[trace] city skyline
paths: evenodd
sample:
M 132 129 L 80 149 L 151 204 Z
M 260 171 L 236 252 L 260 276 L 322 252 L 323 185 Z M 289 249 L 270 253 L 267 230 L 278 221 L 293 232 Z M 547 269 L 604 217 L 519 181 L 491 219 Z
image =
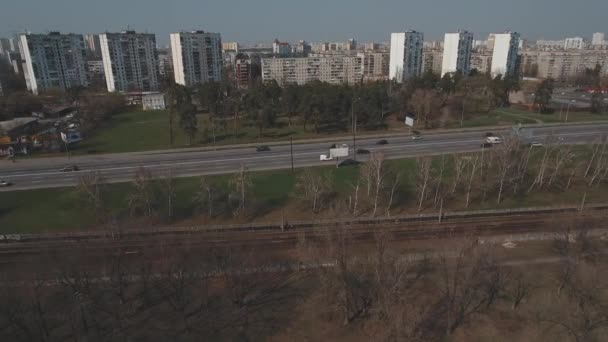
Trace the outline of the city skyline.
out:
M 608 3 L 597 0 L 592 0 L 585 7 L 593 10 L 585 11 L 576 3 L 560 4 L 559 8 L 547 0 L 530 3 L 520 0 L 508 2 L 472 0 L 466 0 L 455 3 L 439 0 L 422 4 L 392 0 L 382 0 L 380 6 L 360 0 L 349 1 L 346 12 L 343 3 L 326 3 L 316 0 L 303 3 L 287 3 L 270 0 L 251 2 L 236 0 L 219 2 L 214 1 L 204 4 L 191 0 L 182 1 L 179 5 L 167 4 L 159 0 L 135 1 L 124 3 L 113 0 L 107 0 L 101 3 L 83 3 L 73 0 L 60 0 L 49 3 L 36 0 L 26 0 L 4 5 L 0 19 L 0 36 L 10 37 L 17 33 L 28 31 L 38 33 L 57 31 L 64 33 L 97 33 L 121 31 L 128 28 L 141 32 L 155 33 L 161 46 L 169 45 L 169 33 L 184 30 L 203 30 L 221 33 L 224 40 L 248 43 L 269 42 L 273 39 L 292 42 L 302 39 L 310 41 L 339 41 L 354 37 L 360 41 L 390 41 L 390 33 L 413 29 L 423 32 L 428 40 L 441 40 L 444 33 L 464 29 L 475 33 L 476 39 L 485 37 L 490 33 L 511 30 L 523 33 L 522 37 L 532 40 L 582 36 L 589 40 L 594 32 L 608 32 L 603 20 L 603 15 L 608 9 Z M 120 11 L 115 10 L 120 5 Z

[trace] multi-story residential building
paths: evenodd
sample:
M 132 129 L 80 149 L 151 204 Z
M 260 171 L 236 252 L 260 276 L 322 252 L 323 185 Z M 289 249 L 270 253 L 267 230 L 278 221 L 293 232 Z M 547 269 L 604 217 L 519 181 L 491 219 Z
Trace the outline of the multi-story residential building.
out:
M 471 70 L 476 69 L 479 73 L 490 74 L 491 72 L 492 60 L 493 54 L 491 50 L 485 49 L 479 49 L 472 52 L 471 57 Z
M 443 50 L 441 47 L 427 47 L 423 49 L 423 63 L 422 72 L 425 73 L 430 71 L 436 74 L 440 74 L 442 70 Z
M 580 75 L 587 69 L 593 69 L 596 65 L 600 65 L 602 75 L 608 75 L 608 50 L 587 50 L 589 49 L 575 50 L 546 51 L 535 49 L 522 50 L 522 60 L 521 65 L 522 75 L 543 78 L 566 79 Z
M 275 39 L 272 44 L 273 54 L 280 56 L 288 56 L 292 54 L 292 48 L 290 44 L 286 42 L 281 42 L 277 39 Z
M 90 56 L 97 57 L 101 57 L 101 48 L 100 44 L 99 35 L 95 34 L 88 34 L 86 35 L 85 36 L 85 41 L 87 50 Z
M 400 83 L 411 78 L 420 76 L 422 71 L 423 57 L 423 43 L 424 39 L 423 32 L 411 31 L 400 33 L 391 33 L 390 61 L 389 77 L 394 80 Z
M 573 38 L 566 38 L 564 44 L 564 49 L 584 49 L 585 47 L 585 42 L 583 38 L 581 37 L 575 37 Z
M 241 54 L 237 56 L 237 57 L 234 65 L 236 85 L 239 89 L 244 89 L 248 88 L 251 82 L 252 78 L 251 71 L 252 73 L 252 62 L 248 55 Z
M 356 54 L 362 59 L 363 71 L 363 81 L 372 81 L 387 80 L 389 76 L 390 60 L 390 52 L 370 51 L 367 51 Z
M 593 34 L 592 39 L 592 45 L 595 46 L 602 45 L 606 45 L 605 36 L 605 34 L 600 32 L 597 32 Z
M 133 91 L 157 91 L 159 87 L 158 74 L 158 65 L 155 34 L 139 33 L 132 31 L 124 31 L 120 33 L 104 33 L 99 35 L 107 87 L 108 91 L 113 92 L 118 91 L 122 92 Z
M 517 74 L 517 67 L 520 35 L 515 32 L 506 32 L 508 33 L 493 34 L 493 46 L 492 51 L 493 51 L 491 63 L 491 73 L 492 77 L 496 77 L 497 75 L 508 76 L 512 76 Z
M 544 50 L 559 50 L 563 49 L 565 44 L 565 40 L 537 40 L 535 45 L 537 49 Z
M 362 63 L 362 58 L 358 56 L 333 56 L 331 57 L 315 57 L 293 58 L 265 58 L 261 60 L 262 68 L 262 78 L 264 81 L 275 80 L 281 85 L 292 84 L 297 84 L 302 85 L 315 80 L 332 84 L 354 84 L 361 81 L 363 76 Z
M 300 40 L 296 48 L 296 53 L 306 56 L 312 51 L 311 46 L 309 43 L 304 40 Z
M 170 49 L 158 49 L 158 65 L 159 75 L 164 78 L 169 77 L 173 78 L 173 65 L 172 54 Z
M 473 38 L 473 33 L 466 31 L 462 31 L 455 33 L 446 33 L 445 35 L 443 51 L 442 70 L 441 75 L 449 73 L 459 72 L 466 75 L 470 70 L 471 54 Z
M 222 65 L 221 38 L 219 33 L 209 33 L 201 31 L 171 33 L 171 46 L 175 78 L 176 83 L 188 86 L 214 81 L 219 82 L 222 77 Z
M 222 52 L 224 53 L 228 51 L 233 51 L 237 53 L 239 52 L 239 44 L 236 42 L 223 42 L 222 45 Z
M 312 46 L 312 51 L 317 52 L 340 51 L 355 51 L 357 48 L 357 41 L 353 38 L 352 38 L 345 42 L 327 42 L 316 44 Z
M 86 72 L 86 56 L 83 36 L 74 34 L 61 34 L 57 32 L 51 32 L 47 34 L 21 34 L 19 38 L 22 57 L 25 63 L 24 74 L 28 90 L 36 94 L 40 91 L 54 88 L 64 90 L 74 87 L 86 87 L 88 84 Z
M 0 38 L 0 55 L 7 55 L 12 52 L 18 52 L 18 48 L 17 44 L 13 38 Z

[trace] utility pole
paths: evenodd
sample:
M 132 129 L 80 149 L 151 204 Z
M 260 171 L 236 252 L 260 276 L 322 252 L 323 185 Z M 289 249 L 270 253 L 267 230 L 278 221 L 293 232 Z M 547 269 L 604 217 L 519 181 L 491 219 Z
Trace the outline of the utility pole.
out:
M 355 115 L 354 108 L 356 98 L 353 97 L 353 99 L 351 107 L 351 117 L 352 123 L 353 143 L 353 156 L 355 161 L 357 160 L 356 141 L 356 128 L 357 120 Z
M 291 167 L 292 175 L 294 172 L 294 166 L 293 149 L 293 137 L 290 137 L 290 145 L 291 163 Z

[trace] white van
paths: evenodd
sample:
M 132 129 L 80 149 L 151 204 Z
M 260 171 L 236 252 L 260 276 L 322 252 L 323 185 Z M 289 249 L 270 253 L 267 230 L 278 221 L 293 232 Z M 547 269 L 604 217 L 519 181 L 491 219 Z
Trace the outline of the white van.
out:
M 502 143 L 502 141 L 500 137 L 493 136 L 489 136 L 487 137 L 486 138 L 486 142 L 492 144 L 498 144 Z

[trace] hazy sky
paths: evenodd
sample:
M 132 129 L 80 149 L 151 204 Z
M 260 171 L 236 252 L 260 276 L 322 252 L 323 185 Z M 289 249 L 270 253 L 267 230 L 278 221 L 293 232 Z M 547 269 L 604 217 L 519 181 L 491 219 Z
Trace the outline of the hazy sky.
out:
M 258 42 L 269 41 L 276 37 L 287 42 L 302 39 L 309 41 L 337 41 L 353 37 L 360 41 L 388 41 L 390 33 L 410 29 L 415 29 L 424 32 L 427 40 L 441 38 L 444 32 L 466 29 L 476 33 L 476 38 L 485 39 L 487 33 L 508 30 L 519 31 L 526 38 L 532 39 L 545 38 L 549 39 L 570 36 L 590 37 L 593 32 L 608 32 L 608 0 L 425 0 L 419 1 L 399 0 L 174 0 L 2 0 L 0 7 L 0 36 L 8 36 L 26 30 L 33 32 L 44 32 L 52 30 L 79 33 L 97 33 L 105 31 L 117 31 L 127 28 L 156 33 L 159 44 L 167 44 L 169 32 L 197 29 L 222 33 L 223 41 Z

